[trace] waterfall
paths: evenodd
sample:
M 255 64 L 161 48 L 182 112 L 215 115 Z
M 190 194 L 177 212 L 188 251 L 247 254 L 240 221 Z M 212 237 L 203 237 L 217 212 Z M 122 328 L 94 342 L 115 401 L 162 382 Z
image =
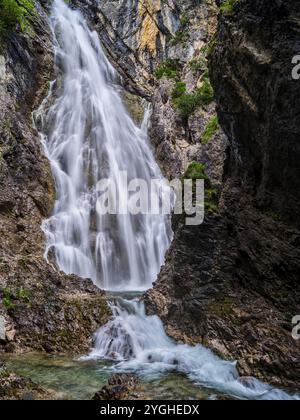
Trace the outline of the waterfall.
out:
M 117 215 L 103 214 L 97 207 L 97 182 L 103 179 L 111 179 L 118 188 L 118 199 L 126 205 L 128 195 L 127 186 L 121 176 L 121 171 L 127 171 L 128 183 L 134 179 L 143 179 L 149 186 L 151 179 L 164 179 L 155 160 L 147 137 L 148 119 L 149 112 L 145 113 L 144 123 L 139 128 L 128 113 L 121 99 L 115 71 L 105 56 L 96 33 L 91 31 L 80 12 L 71 10 L 63 0 L 55 0 L 51 17 L 51 25 L 54 39 L 55 59 L 58 72 L 57 79 L 52 86 L 52 92 L 44 102 L 35 117 L 52 170 L 55 182 L 57 197 L 53 214 L 43 225 L 47 243 L 46 258 L 54 254 L 59 269 L 66 273 L 92 279 L 101 289 L 116 290 L 145 290 L 151 287 L 159 272 L 172 237 L 170 217 L 162 214 Z
M 127 200 L 127 191 L 120 177 L 120 171 L 127 171 L 129 180 L 137 178 L 145 180 L 148 185 L 152 179 L 162 179 L 162 175 L 152 153 L 147 136 L 147 111 L 143 125 L 139 128 L 129 115 L 121 99 L 116 82 L 117 75 L 105 56 L 96 33 L 90 30 L 80 12 L 71 10 L 62 0 L 54 0 L 51 19 L 57 68 L 57 79 L 52 84 L 49 94 L 34 116 L 50 163 L 55 182 L 57 197 L 52 216 L 43 225 L 47 243 L 46 257 L 53 255 L 58 266 L 64 272 L 92 279 L 99 287 L 112 291 L 134 291 L 132 299 L 112 295 L 110 302 L 113 318 L 95 334 L 95 345 L 88 358 L 115 360 L 114 370 L 137 372 L 142 375 L 157 375 L 172 371 L 184 373 L 195 383 L 244 399 L 291 399 L 289 395 L 282 391 L 274 389 L 252 378 L 240 378 L 233 362 L 223 361 L 206 348 L 200 345 L 194 347 L 176 343 L 166 335 L 161 320 L 156 316 L 146 316 L 144 303 L 134 296 L 136 291 L 150 288 L 159 271 L 172 238 L 170 218 L 163 215 L 103 215 L 97 208 L 97 182 L 103 178 L 111 178 L 118 187 L 121 202 Z

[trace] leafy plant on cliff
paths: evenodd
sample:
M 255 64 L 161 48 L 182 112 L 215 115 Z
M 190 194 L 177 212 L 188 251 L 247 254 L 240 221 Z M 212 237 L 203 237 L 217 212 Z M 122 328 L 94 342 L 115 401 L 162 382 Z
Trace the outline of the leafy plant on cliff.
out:
M 178 109 L 181 116 L 184 121 L 188 120 L 189 116 L 195 112 L 198 107 L 210 104 L 214 98 L 214 93 L 209 78 L 207 74 L 204 74 L 201 87 L 198 88 L 191 92 L 187 92 L 187 86 L 182 82 L 176 82 L 173 89 L 172 94 L 172 98 L 174 107 Z
M 33 12 L 35 8 L 34 4 L 32 0 L 0 0 L 0 34 L 2 37 L 17 26 L 23 32 L 27 30 L 29 26 L 28 19 L 29 15 Z
M 181 81 L 177 81 L 174 86 L 172 91 L 171 95 L 173 102 L 180 98 L 181 97 L 186 94 L 187 88 L 185 83 Z
M 218 117 L 217 116 L 213 116 L 209 121 L 205 128 L 200 140 L 202 144 L 207 144 L 216 132 L 217 132 L 219 125 Z
M 162 63 L 162 64 L 158 66 L 154 73 L 154 74 L 157 79 L 161 79 L 163 77 L 172 78 L 176 79 L 175 78 L 179 77 L 180 70 L 181 68 L 179 60 L 175 59 L 167 59 L 167 60 Z
M 17 292 L 17 296 L 18 300 L 22 301 L 23 302 L 29 307 L 31 307 L 31 299 L 30 292 L 22 287 L 20 287 Z
M 207 213 L 213 213 L 217 212 L 218 208 L 218 204 L 217 190 L 214 188 L 212 188 L 211 182 L 208 176 L 205 171 L 205 165 L 199 162 L 193 161 L 188 167 L 184 175 L 183 179 L 191 179 L 195 181 L 200 179 L 205 181 L 205 195 L 204 208 Z
M 212 85 L 211 85 L 208 73 L 206 73 L 203 77 L 201 87 L 197 90 L 197 94 L 199 102 L 203 105 L 209 105 L 214 99 L 214 91 Z

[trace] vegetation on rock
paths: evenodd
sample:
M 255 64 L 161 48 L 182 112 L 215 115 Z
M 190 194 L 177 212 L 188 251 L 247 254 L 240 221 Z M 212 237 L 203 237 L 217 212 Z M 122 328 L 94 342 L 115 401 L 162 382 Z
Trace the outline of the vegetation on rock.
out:
M 205 200 L 204 204 L 206 212 L 211 213 L 216 212 L 218 208 L 217 203 L 217 190 L 212 187 L 211 182 L 208 176 L 205 171 L 205 165 L 199 162 L 193 161 L 186 170 L 184 175 L 184 179 L 191 179 L 195 181 L 200 179 L 205 181 Z
M 202 144 L 207 144 L 218 130 L 219 124 L 218 118 L 217 116 L 213 116 L 209 121 L 205 128 L 200 140 Z
M 201 179 L 207 180 L 209 179 L 205 172 L 205 166 L 201 163 L 194 161 L 188 166 L 188 167 L 185 172 L 184 177 L 186 179 L 190 179 L 194 180 Z
M 180 64 L 179 60 L 173 59 L 167 59 L 167 60 L 163 62 L 160 66 L 158 66 L 154 74 L 157 79 L 161 79 L 163 77 L 172 78 L 176 78 L 179 76 L 180 68 Z
M 200 72 L 203 72 L 207 70 L 207 60 L 203 57 L 197 57 L 199 58 L 194 58 L 190 60 L 188 64 L 193 74 L 196 75 Z
M 231 13 L 233 9 L 233 7 L 237 0 L 223 0 L 221 3 L 220 7 L 220 11 L 223 13 Z
M 32 0 L 0 0 L 0 36 L 3 37 L 18 25 L 20 30 L 23 32 L 27 30 L 29 26 L 28 17 L 33 12 L 35 8 L 34 4 Z
M 183 120 L 188 120 L 189 116 L 193 114 L 198 107 L 208 105 L 213 101 L 214 97 L 214 93 L 207 73 L 203 77 L 202 86 L 190 92 L 187 91 L 186 85 L 182 82 L 176 82 L 172 92 L 172 98 L 174 107 L 178 109 L 181 116 Z
M 2 296 L 3 294 L 2 302 L 4 306 L 7 310 L 11 310 L 15 308 L 15 305 L 12 300 L 13 300 L 13 297 L 11 292 L 10 289 L 6 288 L 2 290 Z

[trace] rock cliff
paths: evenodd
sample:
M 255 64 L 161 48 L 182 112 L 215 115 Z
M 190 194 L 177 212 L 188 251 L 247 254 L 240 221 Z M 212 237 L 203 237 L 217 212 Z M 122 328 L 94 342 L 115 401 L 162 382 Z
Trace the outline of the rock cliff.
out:
M 159 312 L 166 324 L 170 335 L 187 342 L 201 341 L 225 357 L 238 360 L 241 373 L 256 376 L 274 383 L 286 385 L 299 384 L 300 345 L 291 336 L 293 316 L 299 313 L 299 271 L 300 267 L 298 202 L 299 198 L 298 176 L 299 172 L 299 84 L 291 78 L 291 59 L 299 50 L 298 34 L 299 6 L 290 1 L 267 2 L 241 0 L 219 15 L 218 27 L 210 57 L 210 73 L 215 95 L 220 122 L 229 139 L 223 177 L 218 215 L 207 217 L 205 223 L 196 229 L 184 226 L 182 222 L 177 227 L 174 241 L 157 284 L 146 297 L 150 312 Z

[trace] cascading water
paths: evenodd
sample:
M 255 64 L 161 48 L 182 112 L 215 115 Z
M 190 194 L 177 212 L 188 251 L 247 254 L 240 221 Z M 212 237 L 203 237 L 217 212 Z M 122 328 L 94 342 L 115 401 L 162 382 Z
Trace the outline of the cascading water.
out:
M 72 10 L 61 0 L 55 0 L 52 13 L 51 24 L 53 30 L 56 61 L 60 73 L 54 85 L 57 97 L 49 108 L 49 103 L 54 95 L 49 96 L 35 116 L 51 166 L 56 185 L 57 199 L 52 217 L 44 223 L 43 227 L 47 241 L 46 256 L 50 251 L 54 252 L 58 267 L 66 273 L 92 279 L 101 288 L 112 290 L 146 290 L 151 286 L 159 271 L 172 236 L 170 218 L 163 215 L 142 214 L 137 216 L 126 214 L 114 215 L 102 213 L 97 206 L 97 182 L 103 179 L 110 179 L 118 188 L 118 204 L 127 205 L 128 188 L 120 172 L 127 171 L 128 182 L 134 179 L 143 179 L 149 186 L 151 179 L 163 179 L 159 168 L 154 159 L 147 137 L 147 111 L 145 121 L 141 128 L 134 123 L 123 104 L 114 82 L 116 78 L 115 72 L 103 52 L 97 34 L 90 31 L 85 21 L 80 13 Z
M 81 13 L 72 10 L 61 0 L 54 0 L 51 20 L 55 44 L 56 60 L 60 73 L 48 96 L 35 116 L 56 183 L 57 199 L 52 217 L 44 223 L 47 244 L 46 257 L 52 249 L 59 268 L 65 272 L 93 279 L 100 287 L 110 290 L 136 290 L 150 288 L 157 275 L 172 237 L 169 219 L 162 215 L 123 215 L 113 216 L 98 214 L 96 204 L 96 184 L 102 178 L 112 178 L 118 186 L 121 200 L 127 201 L 127 190 L 123 186 L 119 171 L 127 171 L 128 179 L 141 178 L 149 184 L 152 178 L 163 178 L 148 145 L 145 121 L 142 128 L 137 127 L 128 114 L 114 84 L 115 72 L 105 56 L 96 33 L 90 31 Z M 143 303 L 136 298 L 127 299 L 112 297 L 110 303 L 113 314 L 112 320 L 95 334 L 95 347 L 87 358 L 115 360 L 115 370 L 133 371 L 145 376 L 151 376 L 173 371 L 184 373 L 195 383 L 239 398 L 258 399 L 288 399 L 292 398 L 284 392 L 272 388 L 252 378 L 239 378 L 234 363 L 224 361 L 202 346 L 190 346 L 177 344 L 167 337 L 160 319 L 156 316 L 146 316 Z
M 158 316 L 146 316 L 144 304 L 138 300 L 128 300 L 119 297 L 112 299 L 111 306 L 113 314 L 113 319 L 95 334 L 95 343 L 94 348 L 88 357 L 92 359 L 109 359 L 118 362 L 112 370 L 134 372 L 146 378 L 151 379 L 170 372 L 179 372 L 185 374 L 192 382 L 204 387 L 241 399 L 264 400 L 284 400 L 299 399 L 298 396 L 291 396 L 281 390 L 275 389 L 253 378 L 240 378 L 236 368 L 236 363 L 222 360 L 202 345 L 192 346 L 176 343 L 167 336 L 162 323 Z

